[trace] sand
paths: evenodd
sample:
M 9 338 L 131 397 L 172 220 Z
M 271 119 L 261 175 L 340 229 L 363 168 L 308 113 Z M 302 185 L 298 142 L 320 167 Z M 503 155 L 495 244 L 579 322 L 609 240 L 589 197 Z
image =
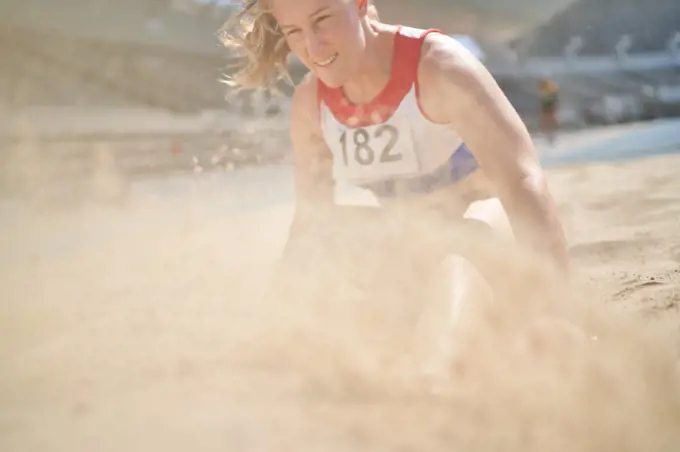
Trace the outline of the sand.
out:
M 550 172 L 551 182 L 567 232 L 574 263 L 580 268 L 589 284 L 597 288 L 608 303 L 623 310 L 636 312 L 658 325 L 668 328 L 673 337 L 680 333 L 680 293 L 677 288 L 680 283 L 680 181 L 676 175 L 680 165 L 680 158 L 676 156 L 662 156 L 610 164 L 594 164 L 554 170 Z
M 509 301 L 514 312 L 552 298 L 563 314 L 592 328 L 585 340 L 562 336 L 534 345 L 529 334 L 510 336 L 488 330 L 494 319 L 478 327 L 484 340 L 463 351 L 449 380 L 433 380 L 421 372 L 419 356 L 398 356 L 400 333 L 408 343 L 409 332 L 399 329 L 399 315 L 422 307 L 387 299 L 375 304 L 368 315 L 355 314 L 366 307 L 353 298 L 332 307 L 333 292 L 327 292 L 326 311 L 261 297 L 270 263 L 282 245 L 291 210 L 287 203 L 289 174 L 278 168 L 223 175 L 223 182 L 179 182 L 131 187 L 123 200 L 111 205 L 81 197 L 77 203 L 28 204 L 3 201 L 0 221 L 0 450 L 5 451 L 317 451 L 675 451 L 680 443 L 680 394 L 675 362 L 680 322 L 680 156 L 666 156 L 623 163 L 580 166 L 549 170 L 550 183 L 559 204 L 573 252 L 577 285 L 573 289 L 539 292 L 526 277 L 542 274 L 534 264 L 506 256 L 524 286 Z M 362 343 L 367 325 L 377 331 L 369 347 Z M 519 332 L 535 332 L 533 325 Z

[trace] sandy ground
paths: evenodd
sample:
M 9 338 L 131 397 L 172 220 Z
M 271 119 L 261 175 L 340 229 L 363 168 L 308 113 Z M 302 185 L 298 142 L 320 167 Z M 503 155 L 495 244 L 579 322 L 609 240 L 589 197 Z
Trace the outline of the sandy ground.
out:
M 356 314 L 367 306 L 349 298 L 325 311 L 297 305 L 285 299 L 265 302 L 261 296 L 270 262 L 280 248 L 290 216 L 288 170 L 269 168 L 191 180 L 156 181 L 133 187 L 123 202 L 112 206 L 88 202 L 50 206 L 3 201 L 0 207 L 0 450 L 5 451 L 307 451 L 676 451 L 680 446 L 680 391 L 675 361 L 680 330 L 680 156 L 663 156 L 626 163 L 589 165 L 550 170 L 550 182 L 560 206 L 574 256 L 578 287 L 565 291 L 539 293 L 593 328 L 589 340 L 567 339 L 536 346 L 529 341 L 491 332 L 492 321 L 478 326 L 484 340 L 463 352 L 450 379 L 436 383 L 421 373 L 419 356 L 394 352 L 409 341 L 394 313 L 417 311 L 422 305 L 387 300 L 371 305 L 371 314 Z M 531 278 L 510 301 L 515 313 L 537 300 Z M 531 263 L 518 260 L 510 265 L 522 275 L 541 274 Z M 368 347 L 361 333 L 372 327 L 375 333 Z
M 582 270 L 589 283 L 598 287 L 605 299 L 613 305 L 639 312 L 648 318 L 662 321 L 677 335 L 680 331 L 679 313 L 680 302 L 680 181 L 676 175 L 680 165 L 679 156 L 661 156 L 627 162 L 585 165 L 550 171 L 551 183 L 560 208 L 568 236 L 574 261 Z

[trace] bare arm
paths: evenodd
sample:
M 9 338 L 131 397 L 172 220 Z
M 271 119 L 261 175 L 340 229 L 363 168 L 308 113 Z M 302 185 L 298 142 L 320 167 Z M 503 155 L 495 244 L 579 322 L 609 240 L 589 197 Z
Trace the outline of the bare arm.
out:
M 295 211 L 290 231 L 289 243 L 313 228 L 333 204 L 332 153 L 323 140 L 320 124 L 316 94 L 316 80 L 308 75 L 296 89 L 292 99 L 291 114 L 291 138 L 293 147 L 294 173 Z
M 442 36 L 434 36 L 426 43 L 419 73 L 423 106 L 431 117 L 439 122 L 452 124 L 492 182 L 510 219 L 515 235 L 522 244 L 552 257 L 560 267 L 566 270 L 568 266 L 568 254 L 563 230 L 557 215 L 557 210 L 536 155 L 531 138 L 521 119 L 491 75 L 479 61 L 452 39 Z M 442 98 L 452 101 L 440 102 Z
M 324 140 L 321 129 L 316 94 L 316 81 L 309 76 L 298 87 L 293 97 L 291 112 L 291 136 L 294 153 L 295 212 L 291 234 L 300 234 L 303 230 L 316 227 L 321 223 L 325 224 L 356 220 L 360 221 L 380 216 L 379 212 L 376 208 L 361 206 L 337 206 L 334 201 L 334 191 L 335 185 L 332 175 L 333 160 L 331 151 Z
M 316 81 L 308 76 L 297 88 L 293 96 L 291 111 L 291 135 L 294 157 L 294 175 L 295 209 L 293 219 L 280 264 L 285 268 L 303 268 L 307 265 L 315 266 L 320 254 L 328 255 L 347 248 L 352 231 L 365 226 L 365 221 L 377 217 L 380 213 L 377 209 L 358 206 L 336 206 L 334 200 L 334 181 L 332 175 L 332 153 L 322 137 L 316 92 Z

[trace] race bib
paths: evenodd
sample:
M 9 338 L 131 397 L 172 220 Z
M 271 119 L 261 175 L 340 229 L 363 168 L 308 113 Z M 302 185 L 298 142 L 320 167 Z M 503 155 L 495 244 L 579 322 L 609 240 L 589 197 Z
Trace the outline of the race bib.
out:
M 334 178 L 340 180 L 356 180 L 382 178 L 413 175 L 419 172 L 420 167 L 410 128 L 404 117 L 397 112 L 388 122 L 360 127 L 349 127 L 334 121 L 327 129 L 325 134 L 327 143 L 331 149 L 334 158 L 333 171 Z

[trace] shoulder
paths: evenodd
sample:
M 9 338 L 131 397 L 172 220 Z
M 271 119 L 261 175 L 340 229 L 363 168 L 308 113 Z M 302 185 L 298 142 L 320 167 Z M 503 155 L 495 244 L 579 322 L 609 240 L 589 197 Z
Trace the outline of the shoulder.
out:
M 475 55 L 456 39 L 439 33 L 430 33 L 424 40 L 419 63 L 419 76 L 423 77 L 423 80 L 451 83 L 468 83 L 482 76 L 486 71 L 485 67 Z
M 442 110 L 453 108 L 458 111 L 464 111 L 468 104 L 493 100 L 497 94 L 495 81 L 482 62 L 469 50 L 462 44 L 453 38 L 439 33 L 431 33 L 424 39 L 418 70 L 418 82 L 423 104 L 428 105 L 434 117 L 451 116 Z M 455 98 L 457 102 L 441 102 L 441 98 L 450 99 Z
M 310 72 L 305 75 L 300 83 L 295 87 L 291 101 L 291 119 L 294 123 L 298 121 L 307 121 L 314 120 L 318 123 L 319 113 L 318 88 L 317 86 L 318 82 L 315 76 Z
M 290 130 L 294 153 L 297 155 L 307 154 L 314 155 L 321 153 L 326 154 L 327 150 L 323 143 L 323 135 L 320 122 L 317 79 L 309 72 L 297 86 L 296 86 L 292 96 L 291 105 Z

